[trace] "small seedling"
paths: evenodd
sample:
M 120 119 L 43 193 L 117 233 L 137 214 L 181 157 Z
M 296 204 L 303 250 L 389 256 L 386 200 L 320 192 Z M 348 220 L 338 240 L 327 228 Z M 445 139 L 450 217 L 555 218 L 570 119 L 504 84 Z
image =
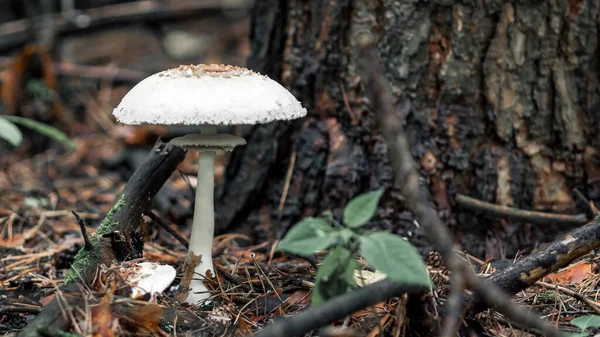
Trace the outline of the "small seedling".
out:
M 310 255 L 329 248 L 329 252 L 318 269 L 310 303 L 316 307 L 331 298 L 351 290 L 357 286 L 353 276 L 358 264 L 354 257 L 355 252 L 359 254 L 373 267 L 386 274 L 390 280 L 406 285 L 430 287 L 431 285 L 427 269 L 415 247 L 403 238 L 385 231 L 367 231 L 362 229 L 374 216 L 384 189 L 378 189 L 358 196 L 351 200 L 344 209 L 342 223 L 337 222 L 332 216 L 330 212 L 325 212 L 319 217 L 308 217 L 294 225 L 278 245 L 276 250 L 303 256 Z

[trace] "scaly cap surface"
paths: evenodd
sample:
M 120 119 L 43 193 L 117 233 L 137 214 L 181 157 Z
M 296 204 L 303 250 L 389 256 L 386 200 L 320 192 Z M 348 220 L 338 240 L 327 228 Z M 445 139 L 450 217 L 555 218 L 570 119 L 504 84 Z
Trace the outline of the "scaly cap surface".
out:
M 128 92 L 113 112 L 119 122 L 130 125 L 147 124 L 221 125 L 244 124 L 260 124 L 280 120 L 289 120 L 306 116 L 306 110 L 296 98 L 283 86 L 267 77 L 242 67 L 226 65 L 207 65 L 201 64 L 182 66 L 157 73 L 144 79 Z

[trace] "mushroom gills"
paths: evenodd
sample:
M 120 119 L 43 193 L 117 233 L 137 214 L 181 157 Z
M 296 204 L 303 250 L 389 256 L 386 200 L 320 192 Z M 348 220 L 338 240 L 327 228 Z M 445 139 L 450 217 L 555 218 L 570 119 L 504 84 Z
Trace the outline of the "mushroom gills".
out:
M 245 145 L 247 141 L 242 137 L 229 134 L 189 134 L 181 137 L 173 138 L 170 142 L 170 144 L 189 150 L 201 152 L 208 151 L 215 151 L 219 150 L 228 151 L 232 151 L 235 147 Z

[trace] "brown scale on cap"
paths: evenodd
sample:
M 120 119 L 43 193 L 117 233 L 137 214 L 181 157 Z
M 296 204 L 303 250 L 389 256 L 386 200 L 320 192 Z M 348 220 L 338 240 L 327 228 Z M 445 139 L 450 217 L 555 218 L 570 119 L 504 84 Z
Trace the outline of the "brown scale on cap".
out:
M 234 77 L 260 74 L 243 67 L 220 64 L 199 64 L 197 65 L 181 65 L 180 67 L 163 71 L 157 76 L 162 77 L 200 77 L 204 76 L 217 77 Z

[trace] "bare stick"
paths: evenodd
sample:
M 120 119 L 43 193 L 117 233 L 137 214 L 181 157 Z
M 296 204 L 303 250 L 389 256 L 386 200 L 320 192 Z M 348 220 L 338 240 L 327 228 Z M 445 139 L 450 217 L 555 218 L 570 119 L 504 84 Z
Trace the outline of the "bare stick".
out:
M 87 227 L 87 223 L 85 219 L 80 217 L 75 211 L 72 211 L 72 213 L 76 218 L 80 227 L 84 241 L 84 249 L 88 250 L 89 251 L 93 250 L 93 245 L 90 240 L 86 227 Z
M 459 206 L 474 211 L 479 211 L 497 217 L 544 225 L 551 224 L 560 224 L 565 226 L 580 225 L 587 223 L 589 220 L 585 214 L 570 215 L 549 213 L 534 211 L 523 210 L 506 206 L 497 205 L 483 201 L 461 194 L 457 194 L 455 199 Z
M 579 301 L 583 302 L 589 307 L 598 315 L 600 315 L 600 306 L 595 302 L 581 294 L 576 292 L 572 290 L 561 286 L 548 283 L 539 281 L 535 284 L 545 288 L 557 291 L 559 291 L 572 297 Z
M 255 337 L 277 337 L 284 336 L 289 337 L 302 336 L 314 330 L 344 318 L 350 314 L 364 308 L 371 306 L 395 296 L 400 296 L 407 293 L 415 293 L 427 291 L 427 289 L 420 287 L 403 286 L 385 279 L 349 293 L 332 298 L 322 305 L 308 310 L 286 319 L 281 319 L 256 334 Z
M 183 237 L 176 231 L 173 229 L 167 224 L 159 217 L 151 211 L 150 210 L 147 214 L 153 222 L 173 236 L 176 239 L 185 247 L 187 248 L 189 244 L 189 241 Z
M 360 38 L 359 63 L 363 85 L 366 90 L 382 134 L 388 146 L 388 154 L 395 177 L 395 185 L 400 186 L 409 208 L 413 210 L 428 238 L 435 248 L 442 256 L 448 267 L 452 272 L 461 273 L 465 279 L 467 285 L 472 286 L 490 307 L 495 307 L 508 318 L 522 326 L 526 326 L 542 331 L 548 336 L 562 336 L 557 330 L 546 324 L 536 316 L 511 303 L 508 297 L 496 286 L 492 284 L 483 284 L 468 265 L 455 254 L 451 234 L 447 228 L 442 225 L 434 209 L 430 207 L 426 196 L 419 186 L 419 177 L 409 147 L 408 141 L 403 130 L 402 122 L 397 116 L 393 97 L 372 46 L 372 36 L 365 34 Z
M 446 337 L 452 337 L 456 335 L 462 316 L 462 301 L 461 294 L 465 287 L 465 283 L 462 274 L 454 272 L 450 276 L 450 282 L 451 286 L 450 293 L 448 300 L 448 313 L 444 319 L 441 336 Z

